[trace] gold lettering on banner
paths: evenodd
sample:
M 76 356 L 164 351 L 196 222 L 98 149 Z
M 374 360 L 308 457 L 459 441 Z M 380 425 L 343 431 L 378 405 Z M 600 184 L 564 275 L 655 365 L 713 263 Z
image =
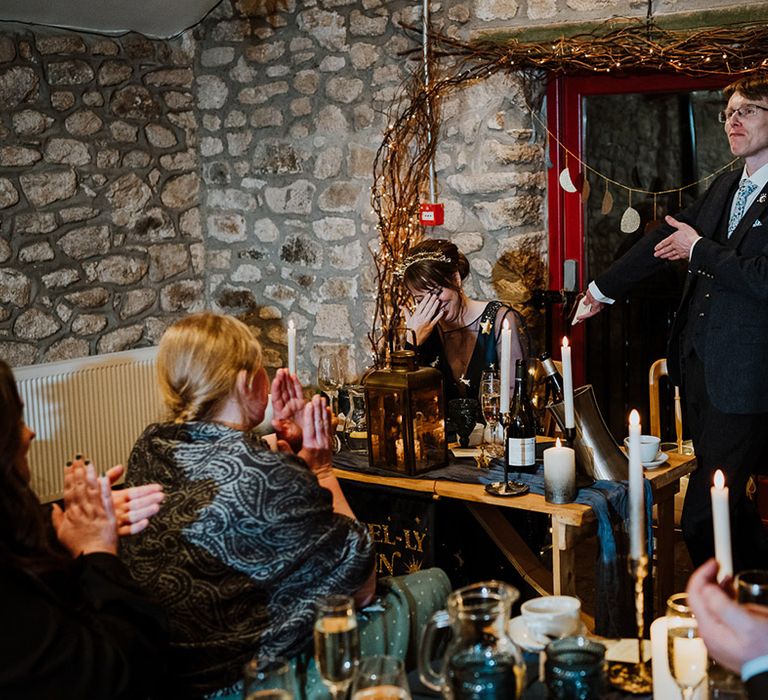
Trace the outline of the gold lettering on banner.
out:
M 374 543 L 378 543 L 382 542 L 380 531 L 381 531 L 381 525 L 374 523 L 368 522 L 367 525 L 372 539 Z
M 388 559 L 386 554 L 380 553 L 378 555 L 378 560 L 377 574 L 381 574 L 385 573 L 389 575 L 394 575 L 395 559 L 402 556 L 399 551 L 392 552 L 391 559 Z
M 397 546 L 398 542 L 397 537 L 395 540 L 391 540 L 389 536 L 389 525 L 381 525 L 382 529 L 384 533 L 384 537 L 382 541 L 385 545 L 386 544 L 393 546 Z
M 404 545 L 406 549 L 423 552 L 423 542 L 427 535 L 427 532 L 421 533 L 419 531 L 406 529 L 403 531 L 404 535 Z M 411 534 L 416 539 L 415 545 L 411 540 Z

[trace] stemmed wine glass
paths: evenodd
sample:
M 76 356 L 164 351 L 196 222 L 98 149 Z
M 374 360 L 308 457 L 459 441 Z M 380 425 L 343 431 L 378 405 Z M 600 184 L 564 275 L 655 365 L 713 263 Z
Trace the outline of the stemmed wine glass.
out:
M 354 675 L 359 658 L 359 638 L 353 598 L 343 595 L 332 595 L 320 599 L 317 604 L 317 611 L 314 632 L 314 644 L 316 667 L 323 682 L 329 689 L 333 700 L 339 700 L 344 697 Z
M 708 659 L 706 647 L 698 632 L 698 625 L 695 617 L 689 606 L 686 593 L 678 593 L 670 597 L 667 602 L 667 647 L 670 673 L 681 690 L 683 700 L 690 700 L 695 690 L 705 678 L 707 673 Z
M 337 402 L 339 389 L 343 386 L 344 378 L 338 356 L 335 354 L 327 353 L 320 356 L 318 363 L 318 385 L 329 397 L 331 401 L 331 408 L 334 415 L 337 413 L 338 406 Z
M 403 662 L 395 656 L 377 655 L 363 659 L 355 673 L 352 688 L 352 700 L 410 700 L 410 693 Z
M 490 440 L 484 446 L 491 457 L 499 456 L 496 443 L 496 436 L 499 417 L 500 395 L 500 381 L 498 373 L 494 370 L 483 370 L 480 382 L 479 399 L 483 416 L 487 424 L 487 427 L 490 432 Z

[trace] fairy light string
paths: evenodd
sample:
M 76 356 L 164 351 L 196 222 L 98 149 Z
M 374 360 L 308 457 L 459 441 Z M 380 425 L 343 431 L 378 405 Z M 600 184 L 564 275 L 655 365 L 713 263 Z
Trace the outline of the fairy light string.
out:
M 431 30 L 427 34 L 434 50 L 430 51 L 430 84 L 425 86 L 419 70 L 415 70 L 387 109 L 388 125 L 375 157 L 371 203 L 377 221 L 378 243 L 373 252 L 377 290 L 369 339 L 375 364 L 382 367 L 390 350 L 402 342 L 402 311 L 408 296 L 394 272 L 410 250 L 425 234 L 418 217 L 420 202 L 429 200 L 429 169 L 439 140 L 442 102 L 454 92 L 501 72 L 513 72 L 519 77 L 524 93 L 532 94 L 532 86 L 540 83 L 544 72 L 561 75 L 673 73 L 691 76 L 720 75 L 738 77 L 767 67 L 768 25 L 744 23 L 692 31 L 663 29 L 654 22 L 650 8 L 646 21 L 612 19 L 595 31 L 549 41 L 534 42 L 481 40 L 465 42 Z M 528 107 L 532 118 L 554 144 L 563 149 L 569 166 L 573 162 L 605 183 L 604 200 L 612 199 L 608 185 L 627 191 L 630 205 L 633 192 L 652 197 L 655 219 L 658 196 L 677 194 L 680 207 L 683 192 L 734 166 L 735 160 L 697 181 L 678 187 L 655 191 L 622 183 L 593 168 L 565 145 L 543 123 L 536 109 Z M 423 28 L 403 25 L 406 32 L 421 40 Z M 587 176 L 580 197 L 589 193 Z M 421 46 L 406 53 L 421 54 Z

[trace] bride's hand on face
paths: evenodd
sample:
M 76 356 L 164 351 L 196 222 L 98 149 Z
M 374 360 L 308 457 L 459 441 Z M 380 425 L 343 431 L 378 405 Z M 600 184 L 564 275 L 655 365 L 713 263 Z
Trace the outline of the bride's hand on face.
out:
M 303 441 L 302 448 L 299 454 L 316 474 L 331 468 L 331 461 L 333 440 L 332 431 L 332 419 L 331 412 L 324 397 L 316 394 L 312 400 L 306 404 L 303 411 L 302 422 Z
M 417 301 L 415 308 L 412 313 L 409 309 L 405 308 L 406 329 L 415 332 L 415 343 L 418 347 L 423 344 L 429 336 L 437 323 L 444 317 L 444 310 L 438 295 L 431 292 L 425 294 L 422 298 Z M 408 340 L 412 338 L 412 333 L 408 333 Z

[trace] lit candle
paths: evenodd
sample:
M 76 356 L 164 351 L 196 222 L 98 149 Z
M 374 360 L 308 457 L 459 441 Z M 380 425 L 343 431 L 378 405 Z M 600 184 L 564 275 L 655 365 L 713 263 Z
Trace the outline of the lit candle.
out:
M 730 526 L 729 503 L 729 489 L 725 485 L 724 475 L 721 470 L 717 470 L 714 477 L 714 484 L 711 488 L 711 494 L 714 534 L 715 556 L 718 563 L 718 583 L 733 575 Z
M 575 428 L 574 402 L 571 357 L 571 349 L 569 345 L 567 337 L 563 337 L 561 352 L 565 418 L 565 428 L 570 429 Z
M 638 412 L 633 409 L 630 414 L 629 421 L 629 518 L 630 532 L 630 558 L 637 561 L 645 552 L 645 540 L 644 479 L 640 453 L 640 442 L 641 426 Z
M 290 374 L 293 375 L 296 373 L 296 328 L 293 319 L 290 319 L 288 323 L 287 339 L 288 347 L 288 369 Z
M 509 413 L 510 393 L 511 344 L 511 332 L 508 320 L 504 319 L 501 336 L 500 391 L 500 414 Z
M 575 453 L 573 449 L 562 446 L 559 437 L 555 446 L 543 451 L 545 500 L 552 503 L 568 503 L 573 501 L 575 497 Z

